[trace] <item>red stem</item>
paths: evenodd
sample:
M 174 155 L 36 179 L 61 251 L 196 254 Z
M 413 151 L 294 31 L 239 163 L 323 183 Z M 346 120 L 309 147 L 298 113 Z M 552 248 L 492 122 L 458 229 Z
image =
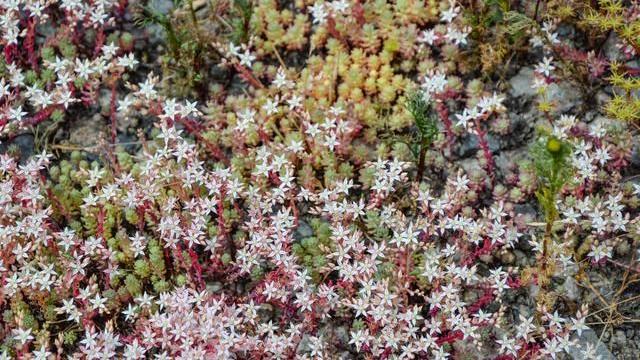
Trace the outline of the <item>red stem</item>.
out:
M 255 77 L 251 71 L 242 65 L 238 64 L 239 63 L 234 63 L 234 68 L 240 73 L 240 77 L 251 85 L 255 87 L 260 89 L 264 88 L 264 85 Z
M 36 23 L 36 18 L 31 16 L 28 20 L 27 28 L 27 32 L 24 44 L 27 51 L 28 62 L 31 64 L 33 70 L 37 72 L 38 70 L 38 63 L 35 48 Z
M 5 45 L 4 52 L 5 60 L 7 64 L 9 64 L 13 63 L 13 58 L 14 58 L 17 47 L 17 45 L 15 44 L 10 44 L 6 46 Z
M 484 157 L 486 161 L 486 165 L 485 169 L 490 177 L 492 184 L 495 178 L 494 170 L 495 168 L 495 163 L 488 143 L 486 131 L 481 128 L 480 120 L 476 118 L 476 124 L 477 134 L 479 141 L 479 145 L 482 150 Z
M 447 142 L 448 146 L 452 144 L 454 140 L 453 139 L 452 123 L 449 117 L 449 110 L 444 102 L 436 102 L 436 110 L 440 118 L 444 125 Z
M 105 34 L 104 30 L 104 26 L 100 26 L 98 29 L 95 42 L 94 52 L 94 56 L 98 57 L 100 53 L 103 45 L 104 45 L 106 37 Z
M 30 126 L 34 126 L 37 125 L 42 122 L 46 121 L 53 112 L 54 110 L 62 108 L 62 106 L 60 105 L 53 105 L 41 110 L 35 114 L 35 115 L 28 119 L 24 121 L 24 125 Z

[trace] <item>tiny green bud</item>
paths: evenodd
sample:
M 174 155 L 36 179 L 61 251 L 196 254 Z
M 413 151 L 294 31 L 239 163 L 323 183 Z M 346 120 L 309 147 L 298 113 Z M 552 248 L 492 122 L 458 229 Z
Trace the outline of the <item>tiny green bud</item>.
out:
M 546 146 L 548 151 L 553 154 L 557 154 L 561 149 L 562 147 L 562 143 L 557 138 L 553 137 L 551 137 L 547 142 Z

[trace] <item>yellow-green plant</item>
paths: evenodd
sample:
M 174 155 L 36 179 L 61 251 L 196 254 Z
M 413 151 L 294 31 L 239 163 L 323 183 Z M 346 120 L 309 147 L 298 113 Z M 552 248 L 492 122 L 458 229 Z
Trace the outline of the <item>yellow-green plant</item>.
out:
M 545 231 L 542 246 L 542 258 L 539 264 L 540 269 L 539 276 L 539 284 L 543 287 L 547 283 L 549 276 L 553 274 L 553 269 L 550 265 L 551 261 L 553 248 L 552 244 L 553 240 L 553 224 L 558 219 L 557 198 L 564 185 L 568 183 L 573 173 L 570 156 L 572 152 L 570 144 L 542 130 L 538 141 L 532 146 L 531 153 L 538 183 L 538 189 L 535 193 L 545 218 Z
M 640 98 L 637 94 L 640 89 L 640 78 L 629 76 L 629 72 L 625 70 L 624 66 L 615 63 L 610 66 L 611 74 L 607 79 L 614 88 L 613 98 L 605 105 L 605 111 L 611 118 L 627 121 L 636 121 L 640 120 Z
M 615 32 L 622 43 L 623 52 L 635 54 L 640 53 L 640 18 L 633 15 L 639 10 L 638 5 L 628 6 L 624 5 L 622 1 L 616 0 L 598 0 L 598 8 L 590 8 L 585 12 L 583 23 L 602 33 Z M 613 87 L 614 93 L 612 100 L 605 105 L 605 111 L 610 117 L 627 121 L 640 121 L 640 99 L 637 94 L 640 90 L 640 81 L 637 77 L 639 69 L 633 69 L 615 62 L 610 65 L 611 74 L 607 79 Z

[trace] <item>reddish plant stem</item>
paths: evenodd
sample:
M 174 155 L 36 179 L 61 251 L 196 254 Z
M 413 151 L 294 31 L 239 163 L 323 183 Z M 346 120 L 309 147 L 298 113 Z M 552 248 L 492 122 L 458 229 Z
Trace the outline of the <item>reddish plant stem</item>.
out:
M 487 137 L 486 131 L 481 128 L 480 120 L 476 119 L 476 124 L 477 133 L 479 144 L 486 162 L 485 168 L 491 180 L 492 185 L 495 179 L 495 174 L 494 170 L 495 168 L 495 164 L 492 153 L 490 149 Z
M 437 345 L 440 346 L 446 343 L 451 344 L 455 342 L 464 338 L 464 337 L 463 333 L 459 330 L 455 330 L 457 331 L 452 331 L 436 340 Z
M 290 206 L 292 209 L 293 214 L 294 218 L 294 226 L 296 226 L 297 227 L 299 223 L 299 212 L 297 207 L 295 203 L 295 198 L 292 196 L 290 199 Z
M 356 0 L 352 8 L 352 15 L 356 20 L 359 26 L 365 25 L 366 21 L 366 20 L 364 16 L 364 8 L 360 2 L 360 0 Z
M 144 222 L 145 211 L 145 207 L 143 206 L 137 206 L 136 209 L 137 214 L 138 218 L 138 224 L 137 222 L 138 231 L 142 231 L 144 227 L 145 221 Z
M 125 14 L 129 1 L 127 0 L 119 0 L 118 3 L 116 10 L 117 13 L 120 18 L 123 18 Z
M 326 24 L 327 24 L 327 30 L 330 35 L 339 41 L 344 45 L 346 49 L 349 49 L 349 45 L 345 38 L 340 33 L 336 28 L 336 24 L 335 20 L 332 16 L 328 16 Z
M 102 238 L 104 238 L 104 225 L 106 216 L 106 212 L 104 208 L 105 207 L 100 206 L 97 217 L 96 236 Z
M 27 32 L 24 43 L 27 53 L 28 61 L 34 71 L 38 72 L 38 64 L 37 57 L 35 49 L 36 21 L 36 17 L 29 17 L 27 25 Z
M 104 30 L 104 26 L 100 26 L 97 32 L 95 41 L 94 56 L 99 56 L 103 46 L 106 38 Z
M 17 47 L 17 45 L 15 44 L 10 44 L 6 46 L 5 45 L 4 52 L 5 60 L 7 64 L 9 64 L 13 63 L 13 61 Z
M 475 313 L 489 304 L 493 301 L 495 297 L 493 293 L 493 289 L 489 288 L 484 290 L 483 295 L 474 303 L 468 309 L 469 313 L 473 314 Z
M 482 255 L 491 253 L 497 244 L 497 243 L 493 244 L 489 238 L 485 238 L 482 247 L 479 247 L 468 256 L 464 259 L 462 263 L 465 265 L 469 265 L 473 263 L 476 259 Z
M 205 284 L 202 278 L 202 268 L 198 260 L 198 257 L 196 253 L 192 247 L 191 246 L 188 250 L 190 258 L 191 258 L 192 268 L 193 269 L 195 273 L 196 283 L 198 284 L 199 290 L 203 290 L 205 288 Z
M 46 187 L 46 189 L 47 195 L 52 202 L 54 207 L 58 208 L 58 209 L 63 216 L 69 224 L 72 220 L 71 217 L 69 213 L 64 207 L 57 196 L 55 195 L 50 187 L 45 186 L 46 184 L 46 179 L 44 175 L 40 173 L 40 180 L 42 185 Z
M 218 198 L 218 204 L 217 208 L 218 212 L 218 236 L 225 240 L 227 244 L 227 248 L 232 259 L 235 261 L 235 257 L 236 253 L 235 245 L 232 238 L 227 234 L 225 221 L 224 214 L 224 204 L 223 200 L 225 196 L 225 191 L 224 187 L 220 190 L 220 194 Z
M 436 110 L 445 128 L 445 133 L 448 145 L 450 146 L 454 141 L 452 128 L 453 126 L 451 120 L 449 116 L 449 111 L 446 105 L 443 101 L 437 101 L 436 104 Z
M 60 109 L 63 107 L 60 105 L 53 105 L 41 110 L 35 114 L 35 115 L 28 119 L 24 121 L 24 125 L 30 126 L 34 126 L 39 124 L 42 122 L 46 121 L 50 116 L 56 109 Z
M 234 68 L 240 73 L 240 77 L 248 83 L 253 86 L 260 89 L 264 88 L 264 85 L 255 77 L 251 71 L 242 65 L 238 63 L 234 63 Z

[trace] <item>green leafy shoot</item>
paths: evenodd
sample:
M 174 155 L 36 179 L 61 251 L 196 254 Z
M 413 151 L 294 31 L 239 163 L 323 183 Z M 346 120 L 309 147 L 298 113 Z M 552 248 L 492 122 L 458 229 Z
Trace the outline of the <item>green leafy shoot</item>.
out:
M 419 159 L 418 168 L 417 181 L 421 181 L 424 171 L 424 165 L 426 153 L 427 150 L 439 132 L 435 118 L 432 116 L 431 105 L 420 92 L 416 92 L 408 95 L 406 104 L 406 108 L 413 117 L 418 130 L 419 136 L 417 143 L 410 147 L 415 156 Z
M 232 41 L 235 43 L 248 43 L 250 32 L 250 23 L 253 12 L 253 8 L 251 0 L 233 0 L 234 10 L 234 14 L 231 24 L 233 29 L 232 36 Z
M 163 13 L 148 5 L 144 6 L 140 6 L 134 19 L 135 24 L 140 27 L 146 27 L 153 24 L 158 25 L 164 29 L 169 48 L 173 57 L 177 59 L 179 56 L 180 43 L 177 35 L 175 31 L 170 17 Z
M 544 213 L 547 222 L 553 222 L 557 217 L 556 197 L 564 185 L 569 183 L 574 172 L 573 167 L 570 160 L 572 151 L 571 145 L 565 141 L 563 141 L 543 130 L 538 140 L 532 145 L 531 153 L 538 182 L 538 189 L 536 195 Z

